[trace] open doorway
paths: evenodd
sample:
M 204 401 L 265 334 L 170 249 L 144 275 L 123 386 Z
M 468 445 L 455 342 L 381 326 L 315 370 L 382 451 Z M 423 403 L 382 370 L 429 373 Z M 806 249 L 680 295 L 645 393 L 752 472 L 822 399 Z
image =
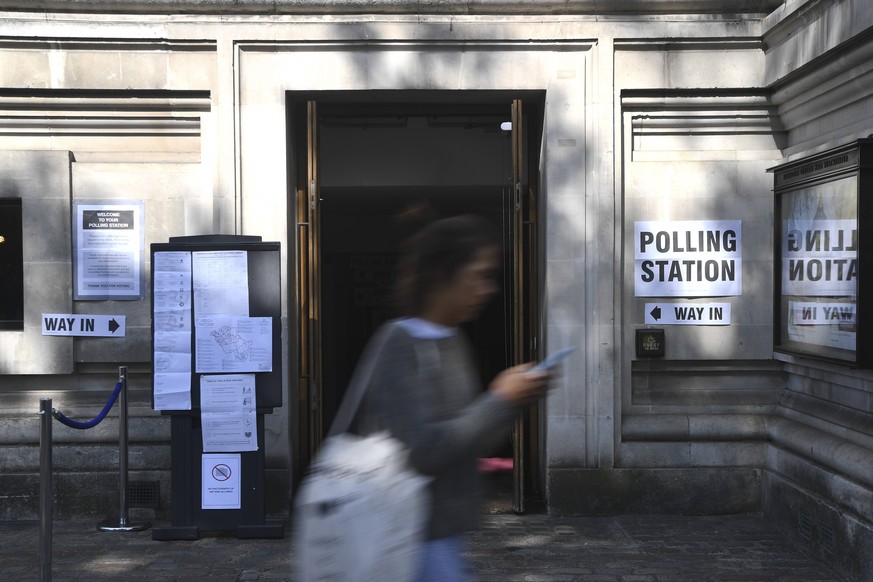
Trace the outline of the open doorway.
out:
M 382 322 L 396 315 L 393 294 L 396 262 L 403 239 L 409 234 L 402 216 L 414 207 L 441 217 L 473 213 L 487 218 L 502 235 L 503 263 L 500 292 L 477 320 L 464 327 L 475 350 L 484 387 L 501 369 L 536 357 L 537 298 L 536 249 L 536 188 L 542 104 L 542 94 L 525 95 L 526 115 L 518 95 L 486 92 L 321 92 L 307 95 L 288 94 L 297 174 L 298 302 L 301 308 L 298 398 L 299 407 L 296 450 L 300 452 L 297 468 L 304 467 L 329 427 L 365 343 Z M 524 510 L 525 501 L 541 500 L 539 469 L 539 412 L 535 407 L 521 416 L 493 456 L 481 462 L 489 486 L 488 507 L 491 511 Z

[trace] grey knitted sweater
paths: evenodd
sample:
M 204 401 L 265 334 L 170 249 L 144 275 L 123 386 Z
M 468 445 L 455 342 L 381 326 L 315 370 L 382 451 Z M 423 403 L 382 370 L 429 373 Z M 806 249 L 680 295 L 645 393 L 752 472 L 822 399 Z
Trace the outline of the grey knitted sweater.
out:
M 412 467 L 420 473 L 434 477 L 431 487 L 432 501 L 429 535 L 431 539 L 456 535 L 476 527 L 481 509 L 481 486 L 476 459 L 492 451 L 496 443 L 506 436 L 516 409 L 500 397 L 482 390 L 472 361 L 470 348 L 460 329 L 443 338 L 424 337 L 396 322 L 389 322 L 376 333 L 386 335 L 379 354 L 372 354 L 373 348 L 365 350 L 365 358 L 376 357 L 376 362 L 363 404 L 356 419 L 356 431 L 365 434 L 386 429 L 407 446 Z

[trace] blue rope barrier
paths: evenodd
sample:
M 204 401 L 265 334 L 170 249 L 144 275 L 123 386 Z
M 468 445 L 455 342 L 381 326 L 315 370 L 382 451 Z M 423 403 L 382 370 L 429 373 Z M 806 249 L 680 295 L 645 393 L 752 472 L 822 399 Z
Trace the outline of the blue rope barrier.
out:
M 81 422 L 69 418 L 57 410 L 53 409 L 52 413 L 54 417 L 63 424 L 71 428 L 84 430 L 92 428 L 101 422 L 105 417 L 114 404 L 118 397 L 123 386 L 123 381 L 119 380 L 116 385 L 114 390 L 110 398 L 100 413 L 93 419 L 87 422 Z

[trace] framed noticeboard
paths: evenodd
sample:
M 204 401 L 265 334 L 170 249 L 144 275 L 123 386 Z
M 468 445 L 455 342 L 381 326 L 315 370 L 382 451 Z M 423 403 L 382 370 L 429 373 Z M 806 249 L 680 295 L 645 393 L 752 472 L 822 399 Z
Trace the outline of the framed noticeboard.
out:
M 170 243 L 152 243 L 151 248 L 153 375 L 153 408 L 169 413 L 201 413 L 201 386 L 218 373 L 227 388 L 234 384 L 244 389 L 245 380 L 240 375 L 254 375 L 255 389 L 254 404 L 260 412 L 270 412 L 283 403 L 281 375 L 281 309 L 280 246 L 278 242 L 263 242 L 257 236 L 205 235 L 170 238 Z
M 873 228 L 873 140 L 860 140 L 851 144 L 788 163 L 774 168 L 775 216 L 775 312 L 774 346 L 777 351 L 837 361 L 856 367 L 873 367 L 873 295 L 868 298 L 873 281 L 873 239 L 863 236 Z

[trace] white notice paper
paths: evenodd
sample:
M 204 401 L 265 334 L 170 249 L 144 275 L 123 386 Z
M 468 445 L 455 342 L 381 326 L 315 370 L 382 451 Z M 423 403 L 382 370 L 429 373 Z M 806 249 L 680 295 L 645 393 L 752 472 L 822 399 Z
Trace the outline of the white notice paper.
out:
M 201 508 L 205 510 L 241 509 L 241 458 L 239 454 L 227 455 L 203 454 L 202 459 L 202 488 L 201 495 L 202 501 Z
M 248 286 L 247 251 L 204 251 L 193 253 L 193 280 L 195 311 L 198 317 L 214 315 L 249 316 L 248 306 L 249 295 Z
M 237 374 L 233 375 L 201 375 L 200 392 L 201 420 L 204 452 L 225 452 L 254 451 L 258 450 L 256 415 L 255 378 L 254 374 Z
M 196 372 L 203 373 L 246 372 L 272 372 L 272 317 L 242 317 L 214 316 L 198 318 L 196 324 Z
M 153 260 L 153 325 L 154 409 L 159 410 L 191 410 L 191 352 L 192 332 L 191 253 L 186 251 L 173 252 L 155 252 Z

